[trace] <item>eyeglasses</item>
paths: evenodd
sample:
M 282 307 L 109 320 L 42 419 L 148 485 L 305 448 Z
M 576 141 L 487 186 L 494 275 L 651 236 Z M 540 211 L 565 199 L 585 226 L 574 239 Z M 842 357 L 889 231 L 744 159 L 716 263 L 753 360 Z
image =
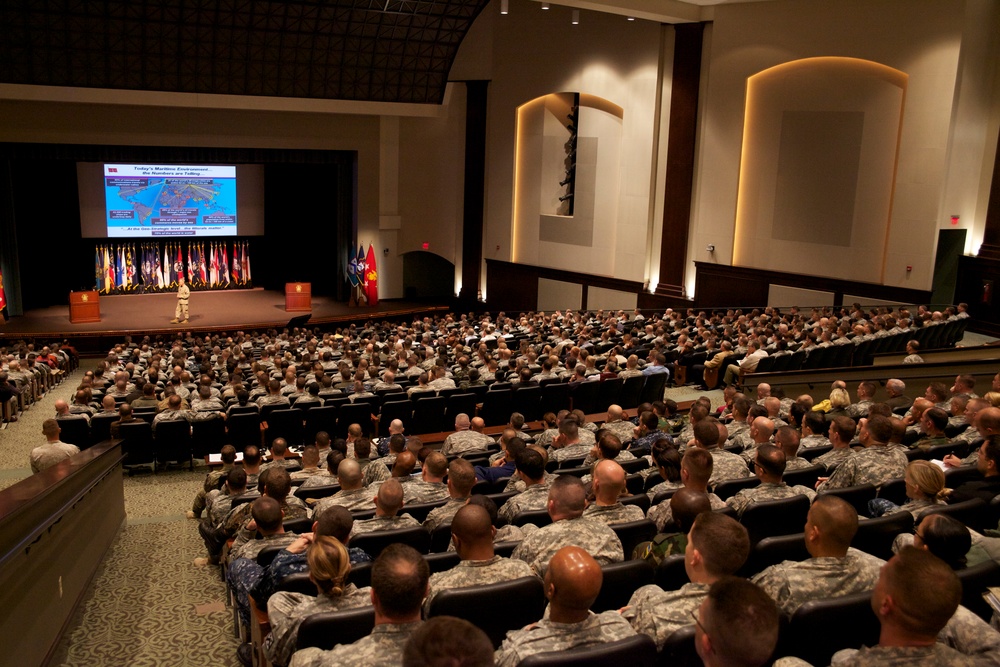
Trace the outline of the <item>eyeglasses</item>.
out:
M 707 630 L 701 622 L 699 617 L 699 613 L 700 607 L 695 607 L 690 613 L 695 622 L 696 626 L 701 629 L 704 634 L 709 634 Z

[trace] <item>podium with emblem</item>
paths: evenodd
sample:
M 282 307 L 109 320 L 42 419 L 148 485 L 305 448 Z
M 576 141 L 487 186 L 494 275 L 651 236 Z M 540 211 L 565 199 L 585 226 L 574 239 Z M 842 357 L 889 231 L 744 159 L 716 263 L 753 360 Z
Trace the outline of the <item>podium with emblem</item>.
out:
M 311 312 L 311 283 L 286 283 L 285 290 L 285 312 Z
M 70 323 L 88 323 L 101 321 L 99 302 L 99 293 L 94 290 L 89 291 L 74 291 L 69 293 L 70 315 Z

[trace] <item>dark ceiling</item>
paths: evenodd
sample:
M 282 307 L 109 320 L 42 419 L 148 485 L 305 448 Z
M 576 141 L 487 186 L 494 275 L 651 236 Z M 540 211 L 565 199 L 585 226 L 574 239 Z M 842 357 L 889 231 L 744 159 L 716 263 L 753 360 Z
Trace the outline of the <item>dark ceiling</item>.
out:
M 160 91 L 439 104 L 443 98 L 448 73 L 463 37 L 488 0 L 328 0 L 283 2 L 235 0 L 0 0 L 0 83 Z

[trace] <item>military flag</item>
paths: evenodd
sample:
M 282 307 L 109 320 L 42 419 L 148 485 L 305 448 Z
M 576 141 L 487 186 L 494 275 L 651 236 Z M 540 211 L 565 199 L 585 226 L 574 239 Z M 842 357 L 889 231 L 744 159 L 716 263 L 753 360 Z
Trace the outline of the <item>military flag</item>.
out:
M 375 255 L 373 247 L 370 243 L 365 262 L 365 273 L 366 295 L 370 306 L 375 306 L 378 302 L 378 278 Z

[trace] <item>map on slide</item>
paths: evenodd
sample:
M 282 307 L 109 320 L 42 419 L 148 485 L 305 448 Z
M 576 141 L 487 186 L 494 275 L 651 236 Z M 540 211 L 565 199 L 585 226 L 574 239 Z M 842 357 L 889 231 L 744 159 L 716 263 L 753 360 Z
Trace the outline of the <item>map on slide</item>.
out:
M 236 234 L 237 210 L 235 167 L 212 166 L 145 165 L 105 165 L 105 187 L 108 237 L 202 236 L 228 236 Z

